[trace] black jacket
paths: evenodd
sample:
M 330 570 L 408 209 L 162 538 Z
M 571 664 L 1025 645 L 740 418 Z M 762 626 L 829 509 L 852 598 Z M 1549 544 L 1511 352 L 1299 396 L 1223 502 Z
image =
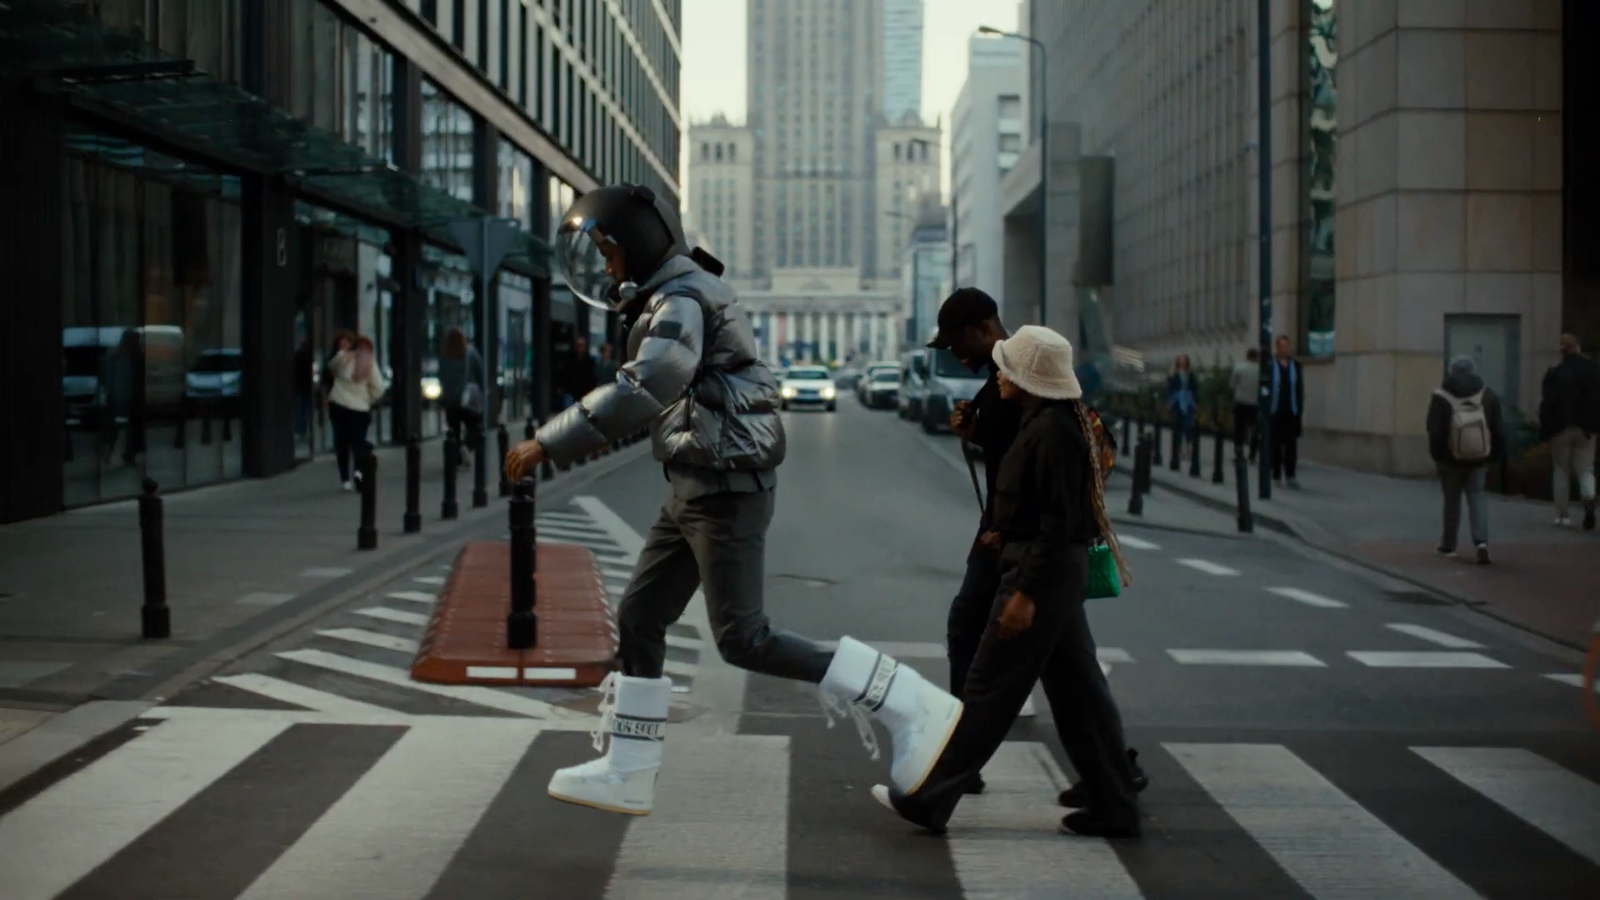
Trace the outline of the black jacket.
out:
M 1491 453 L 1487 460 L 1473 461 L 1475 465 L 1498 461 L 1504 453 L 1504 435 L 1500 401 L 1492 390 L 1487 389 L 1481 377 L 1474 372 L 1463 376 L 1447 376 L 1442 385 L 1442 389 L 1456 398 L 1470 397 L 1480 391 L 1484 392 L 1483 402 L 1491 436 Z M 1427 417 L 1427 427 L 1431 458 L 1438 463 L 1457 463 L 1450 449 L 1452 408 L 1449 402 L 1435 393 L 1432 398 Z
M 1543 380 L 1540 410 L 1540 435 L 1542 440 L 1547 440 L 1570 427 L 1578 427 L 1591 434 L 1600 432 L 1600 364 L 1579 354 L 1565 354 L 1562 361 L 1548 370 Z
M 1025 411 L 1015 442 L 1001 464 L 994 498 L 993 527 L 1001 536 L 1003 564 L 1014 566 L 1006 577 L 1007 585 L 1035 599 L 1057 595 L 1069 581 L 1067 568 L 1082 555 L 1069 552 L 1074 548 L 1086 548 L 1099 536 L 1093 508 L 1094 480 L 1090 447 L 1072 403 L 1065 401 L 1042 401 Z
M 986 530 L 993 519 L 997 481 L 1003 461 L 1017 437 L 1023 415 L 1022 407 L 1000 397 L 997 370 L 990 362 L 988 378 L 969 405 L 968 414 L 973 420 L 971 443 L 982 450 L 987 485 L 985 505 L 980 532 Z

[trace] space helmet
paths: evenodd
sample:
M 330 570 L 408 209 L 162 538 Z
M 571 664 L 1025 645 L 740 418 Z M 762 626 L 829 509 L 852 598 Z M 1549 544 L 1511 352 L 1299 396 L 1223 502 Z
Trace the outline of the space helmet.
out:
M 561 275 L 577 298 L 594 308 L 617 313 L 635 299 L 639 285 L 648 281 L 669 259 L 679 255 L 689 255 L 680 220 L 672 204 L 647 187 L 625 183 L 603 187 L 580 196 L 563 216 L 555 240 L 555 256 Z

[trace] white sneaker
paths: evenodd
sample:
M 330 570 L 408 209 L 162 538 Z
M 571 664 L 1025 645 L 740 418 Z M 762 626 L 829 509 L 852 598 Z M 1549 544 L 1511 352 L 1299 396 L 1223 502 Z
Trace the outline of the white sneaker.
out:
M 355 489 L 352 481 L 347 480 L 347 481 L 342 482 L 342 490 L 346 492 L 351 492 Z
M 1030 694 L 1018 714 L 1019 718 L 1034 718 L 1037 714 L 1032 694 Z
M 612 741 L 601 758 L 556 771 L 549 782 L 548 793 L 554 799 L 607 811 L 633 815 L 648 815 L 653 809 L 654 789 L 661 762 L 664 733 L 670 704 L 672 684 L 670 678 L 644 679 L 612 672 L 602 684 L 601 723 L 593 734 L 595 750 L 602 750 L 607 733 Z
M 961 701 L 927 681 L 914 670 L 850 637 L 842 637 L 820 688 L 830 728 L 835 713 L 852 716 L 873 759 L 879 758 L 877 740 L 868 715 L 880 720 L 890 732 L 892 743 L 891 781 L 904 793 L 914 793 L 922 784 L 948 742 L 965 708 Z
M 1555 519 L 1553 524 L 1557 527 L 1571 527 L 1571 521 L 1569 517 L 1561 516 Z

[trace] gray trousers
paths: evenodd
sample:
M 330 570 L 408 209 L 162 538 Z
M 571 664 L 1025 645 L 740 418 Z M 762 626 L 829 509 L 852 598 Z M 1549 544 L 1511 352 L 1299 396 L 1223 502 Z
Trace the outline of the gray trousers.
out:
M 1487 503 L 1485 491 L 1486 467 L 1482 465 L 1464 465 L 1452 463 L 1440 463 L 1438 467 L 1444 498 L 1442 548 L 1452 550 L 1456 548 L 1460 525 L 1462 493 L 1466 495 L 1472 540 L 1475 545 L 1487 542 Z
M 685 499 L 675 491 L 664 504 L 659 519 L 651 529 L 618 612 L 621 659 L 625 675 L 647 678 L 661 677 L 664 668 L 666 628 L 680 618 L 697 588 L 703 591 L 718 652 L 728 663 L 754 672 L 817 683 L 824 677 L 833 655 L 806 638 L 772 629 L 763 608 L 765 537 L 775 509 L 775 489 L 750 492 L 718 492 Z

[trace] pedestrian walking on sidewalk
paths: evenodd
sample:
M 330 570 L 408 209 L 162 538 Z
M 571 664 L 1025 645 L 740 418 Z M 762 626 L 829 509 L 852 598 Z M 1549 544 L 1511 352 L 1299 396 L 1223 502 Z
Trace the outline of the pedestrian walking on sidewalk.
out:
M 772 628 L 763 608 L 765 538 L 775 508 L 776 470 L 787 453 L 776 380 L 758 356 L 754 331 L 733 290 L 719 278 L 724 266 L 701 249 L 688 250 L 676 210 L 648 188 L 622 183 L 586 193 L 564 216 L 556 240 L 557 263 L 576 297 L 628 321 L 627 358 L 615 380 L 595 388 L 509 453 L 505 474 L 516 482 L 545 459 L 569 464 L 650 424 L 655 458 L 663 464 L 669 491 L 657 522 L 650 531 L 618 611 L 620 671 L 606 678 L 596 750 L 611 736 L 603 757 L 555 772 L 548 791 L 557 800 L 638 816 L 651 812 L 672 686 L 664 674 L 666 628 L 680 617 L 695 591 L 702 589 L 719 652 L 732 665 L 773 676 L 817 683 L 830 726 L 835 712 L 854 718 L 866 746 L 878 757 L 871 717 L 885 724 L 893 740 L 891 780 L 908 791 L 920 786 L 962 715 L 962 703 L 899 662 L 847 636 L 831 652 L 802 636 Z
M 1099 539 L 1108 542 L 1121 578 L 1127 570 L 1104 507 L 1103 481 L 1097 472 L 1090 423 L 1072 363 L 1072 347 L 1065 337 L 1040 326 L 1026 326 L 993 346 L 1002 397 L 1023 407 L 1019 432 L 997 475 L 990 544 L 998 549 L 1002 584 L 992 600 L 992 619 L 981 640 L 962 694 L 967 710 L 921 789 L 875 785 L 873 797 L 908 821 L 941 833 L 969 785 L 999 748 L 1036 680 L 1043 682 L 1061 742 L 1082 779 L 1085 808 L 1063 818 L 1063 829 L 1089 836 L 1134 837 L 1140 833 L 1135 770 L 1125 746 L 1121 720 L 1100 665 L 1084 607 L 1088 584 L 1088 550 Z
M 1552 464 L 1552 488 L 1557 527 L 1570 527 L 1569 508 L 1572 479 L 1577 478 L 1585 512 L 1583 526 L 1586 530 L 1594 530 L 1596 522 L 1595 434 L 1600 431 L 1600 366 L 1582 354 L 1580 343 L 1574 335 L 1564 333 L 1560 338 L 1561 361 L 1548 370 L 1543 380 L 1540 410 L 1540 438 L 1549 442 Z
M 1274 480 L 1286 479 L 1289 488 L 1299 488 L 1296 474 L 1297 460 L 1297 443 L 1301 433 L 1304 404 L 1304 384 L 1300 363 L 1291 356 L 1289 339 L 1281 334 L 1275 341 L 1275 358 L 1272 365 L 1268 399 L 1270 452 Z
M 950 690 L 955 696 L 962 697 L 970 668 L 990 620 L 995 597 L 1000 588 L 1001 570 L 998 548 L 984 545 L 982 538 L 991 531 L 998 478 L 1002 461 L 1015 442 L 1024 407 L 1000 396 L 999 371 L 993 357 L 995 345 L 1009 336 L 998 316 L 997 303 L 983 291 L 968 286 L 952 293 L 939 310 L 937 335 L 928 347 L 948 350 L 973 372 L 988 371 L 987 380 L 970 402 L 958 403 L 950 418 L 951 429 L 982 452 L 986 485 L 977 530 L 965 561 L 965 576 L 951 604 L 947 619 L 947 652 L 950 669 Z M 1059 798 L 1063 805 L 1076 806 L 1084 791 L 1079 786 L 1064 790 Z M 1024 717 L 1036 716 L 1031 691 L 1018 715 Z M 968 786 L 969 793 L 981 793 L 985 788 L 980 774 Z
M 1248 348 L 1245 360 L 1235 365 L 1230 376 L 1230 382 L 1233 398 L 1233 442 L 1237 454 L 1248 445 L 1248 459 L 1252 464 L 1256 460 L 1259 444 L 1259 431 L 1257 424 L 1260 406 L 1261 371 L 1259 351 L 1255 348 Z
M 460 462 L 463 467 L 469 466 L 469 455 L 477 450 L 483 421 L 483 400 L 484 364 L 481 356 L 459 327 L 451 327 L 447 333 L 439 368 L 441 395 L 448 430 L 456 438 L 461 449 Z
M 1178 354 L 1173 363 L 1173 367 L 1166 384 L 1166 399 L 1173 418 L 1173 449 L 1169 467 L 1174 471 L 1179 471 L 1181 459 L 1186 459 L 1188 454 L 1194 452 L 1198 442 L 1198 423 L 1199 386 L 1197 378 L 1193 372 L 1190 357 L 1186 354 Z
M 1434 392 L 1426 423 L 1431 455 L 1436 464 L 1444 496 L 1443 519 L 1443 536 L 1438 548 L 1440 555 L 1455 556 L 1459 532 L 1462 494 L 1466 496 L 1471 535 L 1479 564 L 1489 564 L 1487 508 L 1485 485 L 1487 465 L 1501 458 L 1504 451 L 1500 400 L 1476 372 L 1473 359 L 1463 356 L 1453 360 L 1440 388 Z
M 352 477 L 353 457 L 369 447 L 367 436 L 371 420 L 371 411 L 386 391 L 387 385 L 375 361 L 374 344 L 365 335 L 352 335 L 342 339 L 343 346 L 328 363 L 332 373 L 332 381 L 327 400 L 329 422 L 333 431 L 336 457 L 342 488 L 348 492 L 358 487 Z

